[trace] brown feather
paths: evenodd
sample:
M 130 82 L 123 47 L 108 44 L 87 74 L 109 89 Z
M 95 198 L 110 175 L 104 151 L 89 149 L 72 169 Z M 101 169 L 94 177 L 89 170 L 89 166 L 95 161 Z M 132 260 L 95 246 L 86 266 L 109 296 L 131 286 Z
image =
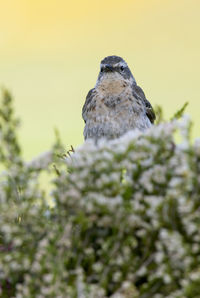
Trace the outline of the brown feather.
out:
M 142 89 L 142 88 L 137 85 L 133 85 L 133 94 L 136 98 L 141 100 L 144 104 L 146 109 L 146 114 L 147 116 L 151 122 L 153 124 L 156 118 L 153 108 L 148 100 L 147 100 L 145 95 Z
M 86 120 L 85 113 L 87 113 L 88 105 L 89 107 L 95 93 L 95 88 L 94 88 L 90 90 L 87 95 L 86 98 L 84 105 L 82 109 L 82 116 L 86 124 Z

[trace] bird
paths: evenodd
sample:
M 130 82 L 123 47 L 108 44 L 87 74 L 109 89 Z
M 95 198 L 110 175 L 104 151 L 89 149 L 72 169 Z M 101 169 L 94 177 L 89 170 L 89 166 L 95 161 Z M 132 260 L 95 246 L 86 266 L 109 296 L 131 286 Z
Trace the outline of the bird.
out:
M 156 117 L 153 109 L 149 101 L 147 100 L 142 88 L 137 85 L 136 81 L 124 59 L 118 56 L 112 55 L 114 56 L 108 56 L 103 59 L 100 64 L 100 70 L 95 87 L 89 91 L 82 109 L 82 116 L 85 123 L 84 132 L 83 132 L 85 140 L 90 139 L 97 141 L 102 138 L 109 140 L 115 139 L 120 137 L 130 130 L 138 129 L 138 130 L 143 131 L 152 126 Z

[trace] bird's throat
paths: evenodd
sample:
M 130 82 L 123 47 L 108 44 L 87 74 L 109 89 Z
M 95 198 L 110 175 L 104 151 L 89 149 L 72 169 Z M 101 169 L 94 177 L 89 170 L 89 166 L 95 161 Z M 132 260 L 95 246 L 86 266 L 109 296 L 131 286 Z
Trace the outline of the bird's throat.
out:
M 98 90 L 101 95 L 102 93 L 102 96 L 117 95 L 123 92 L 127 86 L 127 83 L 123 80 L 116 79 L 111 77 L 104 80 L 98 85 Z

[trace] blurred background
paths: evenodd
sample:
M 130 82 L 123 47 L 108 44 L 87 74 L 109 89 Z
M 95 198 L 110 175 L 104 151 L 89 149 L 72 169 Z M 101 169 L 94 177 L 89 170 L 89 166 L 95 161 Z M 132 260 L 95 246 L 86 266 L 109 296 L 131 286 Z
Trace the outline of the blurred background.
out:
M 30 159 L 42 152 L 48 150 L 54 139 L 54 127 L 58 128 L 68 150 L 71 144 L 75 147 L 83 143 L 83 129 L 84 125 L 81 115 L 81 110 L 88 92 L 95 84 L 99 70 L 99 62 L 107 55 L 118 55 L 123 57 L 129 65 L 138 83 L 142 87 L 153 106 L 157 104 L 162 106 L 167 117 L 172 116 L 185 102 L 190 101 L 186 112 L 191 115 L 195 123 L 194 128 L 194 137 L 199 136 L 200 114 L 200 85 L 199 81 L 200 73 L 200 0 L 194 0 L 127 0 L 123 1 L 113 0 L 86 0 L 82 1 L 52 0 L 0 0 L 0 84 L 8 88 L 15 98 L 16 113 L 22 118 L 22 126 L 20 132 L 20 137 L 24 150 L 25 159 Z

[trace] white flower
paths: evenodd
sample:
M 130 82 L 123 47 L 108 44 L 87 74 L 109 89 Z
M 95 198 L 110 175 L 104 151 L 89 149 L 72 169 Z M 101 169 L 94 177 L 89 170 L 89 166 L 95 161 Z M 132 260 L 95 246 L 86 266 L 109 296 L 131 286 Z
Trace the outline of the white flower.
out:
M 147 268 L 143 266 L 137 271 L 137 275 L 140 276 L 142 276 L 146 274 L 147 272 Z
M 40 248 L 45 248 L 49 243 L 48 239 L 47 238 L 43 238 L 45 239 L 42 239 L 39 243 Z
M 117 271 L 119 272 L 115 272 L 112 277 L 112 280 L 115 282 L 121 281 L 120 280 L 122 276 L 121 272 Z
M 50 150 L 49 152 L 46 152 L 42 154 L 36 158 L 31 161 L 32 162 L 27 163 L 27 167 L 35 169 L 43 168 L 47 168 L 50 163 L 52 162 L 53 154 Z
M 191 273 L 190 272 L 190 276 L 191 280 L 196 281 L 194 280 L 199 280 L 200 278 L 200 272 L 198 271 L 195 272 L 195 271 Z
M 103 267 L 103 264 L 99 262 L 93 264 L 93 269 L 97 272 L 98 272 L 102 271 Z
M 21 246 L 22 242 L 22 239 L 18 238 L 14 238 L 13 243 L 15 246 Z
M 51 283 L 53 279 L 53 274 L 48 273 L 50 274 L 45 274 L 43 277 L 44 282 L 49 283 Z
M 157 252 L 155 255 L 155 259 L 156 263 L 161 263 L 163 261 L 164 257 L 164 256 L 163 252 Z
M 40 272 L 42 268 L 39 262 L 37 261 L 35 261 L 32 265 L 32 270 L 35 272 Z
M 10 234 L 12 231 L 10 226 L 6 224 L 4 224 L 1 228 L 2 231 L 6 234 Z
M 164 274 L 164 277 L 163 277 L 165 284 L 169 284 L 171 282 L 171 278 L 169 274 Z

